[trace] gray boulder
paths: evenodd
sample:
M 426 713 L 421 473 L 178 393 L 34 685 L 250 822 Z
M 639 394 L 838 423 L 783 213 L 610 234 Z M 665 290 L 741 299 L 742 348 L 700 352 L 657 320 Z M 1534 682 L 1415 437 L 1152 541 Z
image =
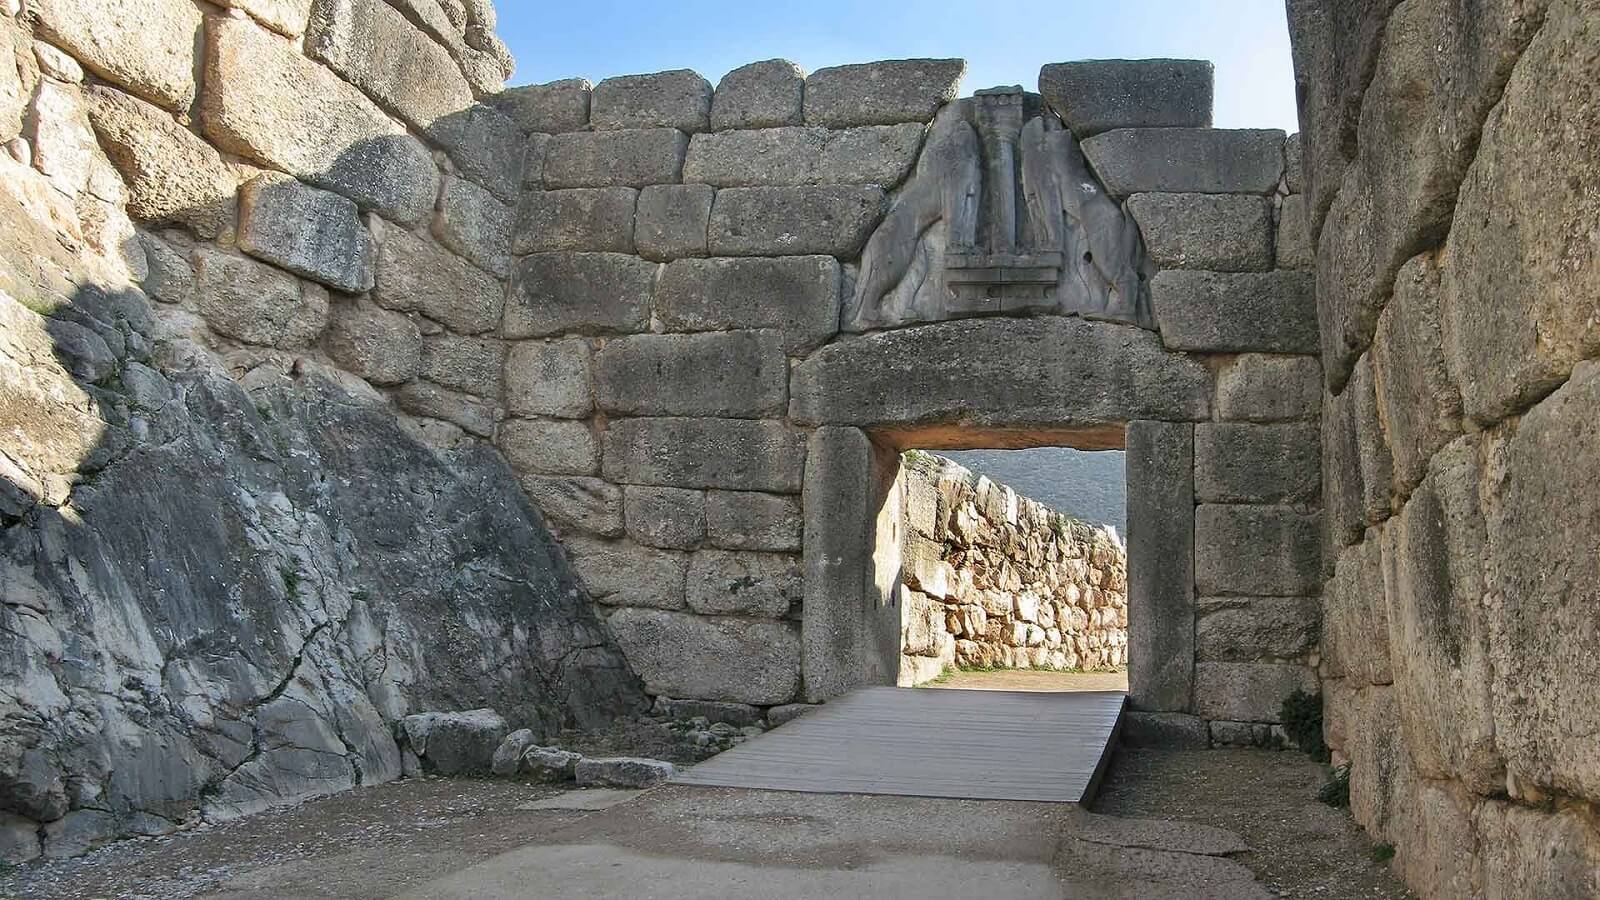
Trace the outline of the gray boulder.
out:
M 405 741 L 421 761 L 425 771 L 446 775 L 483 775 L 492 772 L 499 746 L 506 737 L 506 722 L 494 709 L 483 708 L 462 712 L 430 712 L 406 716 L 401 722 Z
M 596 787 L 645 788 L 661 783 L 674 775 L 676 770 L 672 763 L 653 759 L 619 757 L 595 759 L 585 758 L 576 764 L 575 775 L 579 787 Z
M 523 756 L 527 749 L 534 744 L 537 739 L 532 729 L 517 729 L 506 736 L 492 756 L 491 773 L 499 777 L 508 777 L 516 774 L 520 767 Z

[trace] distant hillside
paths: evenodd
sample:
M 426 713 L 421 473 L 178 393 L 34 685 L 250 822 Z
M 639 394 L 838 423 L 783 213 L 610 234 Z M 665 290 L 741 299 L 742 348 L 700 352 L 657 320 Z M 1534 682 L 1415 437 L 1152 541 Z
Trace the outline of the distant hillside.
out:
M 1019 492 L 1063 513 L 1089 523 L 1113 525 L 1126 537 L 1125 513 L 1126 499 L 1123 451 L 1082 451 L 1064 448 L 1040 448 L 1023 450 L 934 451 L 994 480 L 1009 485 Z

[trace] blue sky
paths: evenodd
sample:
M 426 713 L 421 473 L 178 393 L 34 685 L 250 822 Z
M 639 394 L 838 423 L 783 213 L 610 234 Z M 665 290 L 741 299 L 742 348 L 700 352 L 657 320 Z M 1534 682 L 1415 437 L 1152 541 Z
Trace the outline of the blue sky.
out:
M 1180 57 L 1209 59 L 1217 65 L 1215 123 L 1219 127 L 1274 127 L 1297 130 L 1284 0 L 1065 0 L 1002 0 L 998 2 L 815 0 L 781 3 L 744 0 L 593 0 L 559 3 L 546 0 L 500 0 L 498 31 L 514 51 L 519 67 L 511 82 L 522 85 L 581 75 L 595 82 L 611 75 L 693 68 L 715 83 L 726 71 L 748 62 L 776 57 L 791 59 L 809 72 L 829 65 L 906 57 L 962 57 L 969 63 L 964 92 L 1006 83 L 1035 90 L 1038 70 L 1043 63 L 1092 58 Z

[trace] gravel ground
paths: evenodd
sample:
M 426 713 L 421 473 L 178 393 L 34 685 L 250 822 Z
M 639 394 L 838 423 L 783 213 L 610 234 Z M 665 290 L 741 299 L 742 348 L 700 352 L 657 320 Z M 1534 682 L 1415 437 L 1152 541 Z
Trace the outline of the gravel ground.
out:
M 1258 750 L 1165 751 L 1121 749 L 1113 761 L 1093 808 L 1096 813 L 1162 819 L 1219 826 L 1239 833 L 1253 850 L 1236 857 L 1254 872 L 1258 880 L 1281 897 L 1326 900 L 1406 900 L 1412 896 L 1384 865 L 1374 859 L 1375 846 L 1344 810 L 1332 808 L 1314 799 L 1326 776 L 1322 768 L 1299 753 Z

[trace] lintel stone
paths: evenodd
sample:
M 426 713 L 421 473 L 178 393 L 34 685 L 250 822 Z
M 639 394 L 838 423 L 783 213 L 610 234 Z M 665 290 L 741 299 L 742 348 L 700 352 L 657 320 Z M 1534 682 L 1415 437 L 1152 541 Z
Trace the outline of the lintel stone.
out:
M 1119 198 L 1142 192 L 1197 193 L 1242 193 L 1269 194 L 1276 190 L 1283 176 L 1285 132 L 1271 129 L 1132 128 L 1105 132 L 1083 142 L 1082 151 L 1110 194 Z
M 1214 65 L 1206 60 L 1161 59 L 1119 60 L 1109 59 L 1047 64 L 1041 68 L 1038 80 L 1041 95 L 1080 141 L 1106 131 L 1124 128 L 1178 127 L 1207 128 L 1212 124 Z

